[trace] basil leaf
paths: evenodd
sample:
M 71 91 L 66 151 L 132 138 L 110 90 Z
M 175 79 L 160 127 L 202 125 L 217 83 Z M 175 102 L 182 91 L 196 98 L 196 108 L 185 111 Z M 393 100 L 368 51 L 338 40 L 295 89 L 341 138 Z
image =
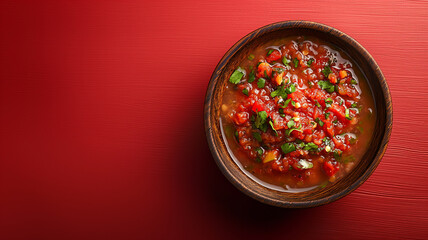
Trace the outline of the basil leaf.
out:
M 255 139 L 259 142 L 262 142 L 261 134 L 258 132 L 253 132 L 252 134 Z
M 273 131 L 275 132 L 276 136 L 278 136 L 278 133 L 276 129 L 274 128 L 273 123 L 272 121 L 269 121 L 269 123 Z
M 229 83 L 230 82 L 234 84 L 238 84 L 244 75 L 245 71 L 245 70 L 239 67 L 232 73 L 232 74 L 229 79 Z
M 256 121 L 255 122 L 255 127 L 259 129 L 263 130 L 263 127 L 262 127 L 265 123 L 268 116 L 266 112 L 267 111 L 261 111 L 257 113 Z
M 319 87 L 323 90 L 325 89 L 326 91 L 330 93 L 334 92 L 335 87 L 334 85 L 327 81 L 319 81 L 318 83 Z
M 328 77 L 329 74 L 333 72 L 332 71 L 330 67 L 329 66 L 325 66 L 323 70 L 322 69 L 322 73 L 323 73 L 325 77 Z
M 284 154 L 286 154 L 296 150 L 296 147 L 291 143 L 286 143 L 281 146 L 281 150 L 282 150 Z
M 294 84 L 290 84 L 285 90 L 287 94 L 290 94 L 296 91 L 296 86 Z
M 290 98 L 286 100 L 283 105 L 280 105 L 280 107 L 285 108 L 287 107 L 291 100 L 291 98 Z
M 273 97 L 273 98 L 277 96 L 281 97 L 281 98 L 285 99 L 287 98 L 287 94 L 285 89 L 281 86 L 279 88 L 271 93 L 271 97 Z
M 267 81 L 263 78 L 259 78 L 257 84 L 258 88 L 264 88 L 265 86 L 265 82 Z

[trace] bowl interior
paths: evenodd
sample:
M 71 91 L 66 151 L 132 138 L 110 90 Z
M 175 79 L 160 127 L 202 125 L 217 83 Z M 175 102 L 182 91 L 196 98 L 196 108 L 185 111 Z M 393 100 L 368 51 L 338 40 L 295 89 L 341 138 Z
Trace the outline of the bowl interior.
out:
M 346 195 L 363 183 L 374 170 L 380 161 L 386 148 L 392 125 L 392 114 L 391 101 L 387 84 L 377 64 L 366 50 L 354 40 L 345 34 L 333 28 L 320 24 L 302 21 L 289 21 L 266 26 L 251 33 L 239 41 L 227 52 L 218 65 L 212 76 L 207 92 L 205 107 L 205 122 L 207 136 L 212 153 L 219 167 L 227 178 L 237 187 L 246 194 L 260 201 L 271 205 L 283 207 L 310 207 L 324 204 L 338 199 Z M 358 65 L 367 80 L 375 102 L 377 116 L 375 126 L 375 131 L 369 148 L 362 159 L 347 176 L 328 187 L 299 193 L 293 193 L 281 192 L 267 188 L 251 180 L 234 162 L 228 152 L 221 133 L 220 114 L 220 109 L 225 86 L 231 73 L 237 68 L 242 59 L 246 58 L 251 50 L 269 40 L 293 35 L 314 36 L 332 44 L 341 49 Z

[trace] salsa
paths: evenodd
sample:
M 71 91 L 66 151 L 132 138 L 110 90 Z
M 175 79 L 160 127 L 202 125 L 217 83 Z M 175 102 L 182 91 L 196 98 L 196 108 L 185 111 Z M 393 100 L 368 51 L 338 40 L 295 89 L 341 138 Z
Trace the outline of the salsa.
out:
M 260 183 L 284 191 L 300 191 L 324 186 L 345 176 L 361 160 L 371 140 L 375 119 L 374 105 L 372 95 L 364 77 L 356 64 L 341 50 L 314 37 L 296 36 L 274 40 L 252 50 L 250 55 L 241 61 L 238 68 L 233 70 L 226 87 L 221 110 L 223 131 L 228 147 L 241 168 Z

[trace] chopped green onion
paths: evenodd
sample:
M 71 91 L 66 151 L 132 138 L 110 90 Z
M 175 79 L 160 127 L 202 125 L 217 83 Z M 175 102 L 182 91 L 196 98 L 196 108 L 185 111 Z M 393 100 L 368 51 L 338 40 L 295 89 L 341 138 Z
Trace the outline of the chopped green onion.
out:
M 353 118 L 350 116 L 350 112 L 349 109 L 346 109 L 345 111 L 345 115 L 346 119 L 350 120 Z
M 288 65 L 290 62 L 290 60 L 289 60 L 284 56 L 282 60 L 283 64 L 287 66 L 288 66 Z

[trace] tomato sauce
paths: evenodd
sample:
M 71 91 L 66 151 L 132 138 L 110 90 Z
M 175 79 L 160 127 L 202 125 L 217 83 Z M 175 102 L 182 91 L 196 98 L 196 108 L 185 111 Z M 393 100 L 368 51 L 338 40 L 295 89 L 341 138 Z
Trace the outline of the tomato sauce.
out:
M 302 191 L 318 187 L 322 187 L 343 177 L 361 160 L 371 140 L 376 116 L 373 99 L 365 78 L 355 63 L 341 50 L 314 37 L 295 36 L 269 42 L 264 45 L 252 50 L 250 54 L 231 75 L 226 86 L 221 109 L 223 132 L 229 149 L 240 167 L 250 176 L 261 184 L 283 191 Z

